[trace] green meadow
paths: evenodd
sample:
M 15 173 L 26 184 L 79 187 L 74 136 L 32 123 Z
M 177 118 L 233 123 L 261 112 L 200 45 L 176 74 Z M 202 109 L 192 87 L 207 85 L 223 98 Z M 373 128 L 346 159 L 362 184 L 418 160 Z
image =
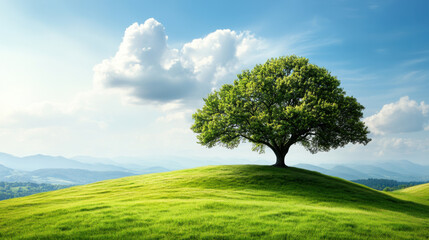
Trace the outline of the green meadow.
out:
M 415 186 L 400 190 L 392 192 L 390 195 L 394 196 L 394 197 L 406 200 L 424 204 L 429 206 L 429 183 L 425 183 L 427 184 L 423 184 Z
M 268 166 L 241 165 L 239 166 L 212 166 L 162 173 L 135 176 L 111 180 L 18 198 L 0 201 L 0 239 L 429 239 L 429 183 L 390 193 L 381 192 L 341 179 L 297 168 L 276 168 Z

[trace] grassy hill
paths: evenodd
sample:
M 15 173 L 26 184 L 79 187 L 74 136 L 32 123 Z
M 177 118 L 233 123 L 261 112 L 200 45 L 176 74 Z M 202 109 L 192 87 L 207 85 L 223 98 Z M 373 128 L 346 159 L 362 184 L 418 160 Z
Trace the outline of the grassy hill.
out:
M 423 184 L 416 186 L 411 187 L 401 190 L 400 192 L 404 193 L 417 197 L 423 198 L 429 201 L 429 183 L 425 183 L 427 184 Z
M 94 239 L 138 239 L 290 239 L 429 239 L 429 203 L 408 201 L 363 186 L 340 179 L 297 168 L 280 169 L 266 166 L 242 165 L 240 166 L 213 166 L 163 173 L 135 176 L 112 180 L 14 199 L 0 201 L 0 239 L 50 239 L 54 238 L 69 239 L 89 238 Z M 426 183 L 423 191 L 414 191 L 427 198 L 426 191 L 428 187 Z M 403 190 L 400 195 L 407 196 L 407 191 Z
M 427 205 L 429 205 L 429 183 L 425 183 L 427 184 L 423 184 L 415 186 L 414 186 L 396 191 L 392 192 L 391 196 L 405 200 L 421 203 Z

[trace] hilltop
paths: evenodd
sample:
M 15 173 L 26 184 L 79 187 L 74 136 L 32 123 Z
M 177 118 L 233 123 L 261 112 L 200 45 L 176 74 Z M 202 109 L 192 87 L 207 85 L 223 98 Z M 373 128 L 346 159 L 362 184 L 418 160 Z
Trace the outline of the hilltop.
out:
M 0 239 L 17 238 L 21 239 L 40 238 L 81 238 L 104 239 L 108 238 L 125 239 L 135 238 L 154 239 L 210 239 L 214 238 L 231 239 L 360 239 L 426 239 L 429 235 L 429 204 L 404 200 L 345 180 L 298 168 L 279 169 L 267 166 L 242 165 L 238 166 L 212 166 L 162 173 L 134 176 L 111 180 L 8 200 L 0 201 Z

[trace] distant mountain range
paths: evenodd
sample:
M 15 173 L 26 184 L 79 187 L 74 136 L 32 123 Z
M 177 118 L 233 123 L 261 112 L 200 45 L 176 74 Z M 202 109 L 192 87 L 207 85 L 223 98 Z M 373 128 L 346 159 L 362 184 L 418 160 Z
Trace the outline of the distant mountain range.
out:
M 24 157 L 18 157 L 8 154 L 0 153 L 0 181 L 9 182 L 27 182 L 42 183 L 70 185 L 85 184 L 99 181 L 109 179 L 119 178 L 134 175 L 169 171 L 169 169 L 155 166 L 152 167 L 128 168 L 110 164 L 98 163 L 87 163 L 62 157 L 42 155 L 36 155 Z
M 367 179 L 373 178 L 376 179 L 387 179 L 399 181 L 429 181 L 429 166 L 421 165 L 405 160 L 398 160 L 382 163 L 375 163 L 371 165 L 365 164 L 336 165 L 324 167 L 307 164 L 298 164 L 293 166 L 319 172 L 324 174 L 343 178 L 348 180 Z
M 59 156 L 37 155 L 28 156 L 24 157 L 18 157 L 8 154 L 0 153 L 0 164 L 13 169 L 25 171 L 32 171 L 41 169 L 46 168 L 62 168 L 81 169 L 93 171 L 123 171 L 128 172 L 132 170 L 130 170 L 122 167 L 109 164 L 99 163 L 87 163 Z
M 98 181 L 140 174 L 154 173 L 200 166 L 207 165 L 214 165 L 225 164 L 221 162 L 213 160 L 205 161 L 199 161 L 194 159 L 176 158 L 173 160 L 150 160 L 138 161 L 134 159 L 133 164 L 129 162 L 130 158 L 122 158 L 112 159 L 83 156 L 71 158 L 67 158 L 60 156 L 36 155 L 24 157 L 18 157 L 4 153 L 0 153 L 0 181 L 13 182 L 26 182 L 60 184 L 85 184 Z M 325 174 L 351 180 L 375 178 L 380 179 L 389 179 L 399 181 L 429 181 L 429 166 L 420 165 L 404 160 L 399 161 L 392 161 L 381 163 L 366 164 L 330 165 L 325 165 L 319 166 L 308 164 L 298 164 L 293 166 L 319 172 Z M 238 163 L 247 163 L 243 159 Z

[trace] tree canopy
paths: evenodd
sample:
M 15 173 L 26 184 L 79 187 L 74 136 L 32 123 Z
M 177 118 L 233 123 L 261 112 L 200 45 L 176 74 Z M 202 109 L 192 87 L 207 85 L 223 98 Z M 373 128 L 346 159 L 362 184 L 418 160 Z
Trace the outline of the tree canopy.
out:
M 349 143 L 361 143 L 365 145 L 371 140 L 368 136 L 368 129 L 361 120 L 364 108 L 354 97 L 348 96 L 340 86 L 340 81 L 324 68 L 309 63 L 308 59 L 294 55 L 270 59 L 265 63 L 254 67 L 251 71 L 245 70 L 239 74 L 233 84 L 225 84 L 218 91 L 214 91 L 204 99 L 205 105 L 193 114 L 194 123 L 191 128 L 197 135 L 198 143 L 208 147 L 218 145 L 230 148 L 235 148 L 242 142 L 248 141 L 254 144 L 252 150 L 262 153 L 267 146 L 275 153 L 277 159 L 274 166 L 285 167 L 285 157 L 292 145 L 297 143 L 303 146 L 312 153 L 333 149 L 344 146 Z

